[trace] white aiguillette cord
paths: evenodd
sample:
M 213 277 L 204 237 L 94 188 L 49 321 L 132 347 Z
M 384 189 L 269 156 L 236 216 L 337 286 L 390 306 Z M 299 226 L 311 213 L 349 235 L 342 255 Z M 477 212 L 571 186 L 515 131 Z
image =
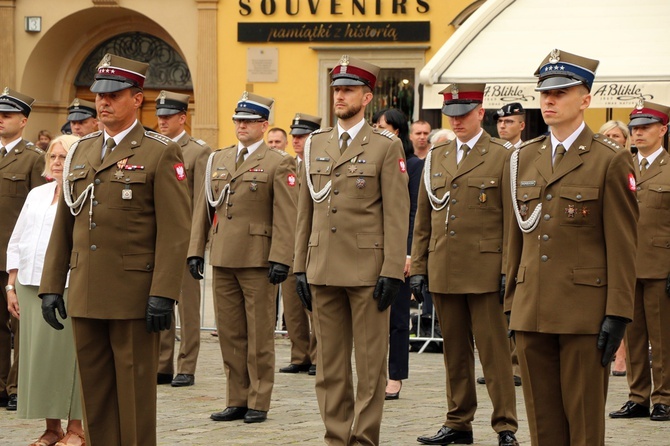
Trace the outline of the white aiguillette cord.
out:
M 525 233 L 532 232 L 537 226 L 539 222 L 539 218 L 542 208 L 542 203 L 538 204 L 527 220 L 523 220 L 517 200 L 517 187 L 518 165 L 519 149 L 517 149 L 511 154 L 510 165 L 510 182 L 511 196 L 514 212 L 520 229 Z
M 74 184 L 71 185 L 68 178 L 72 159 L 78 147 L 79 141 L 75 141 L 69 150 L 64 163 L 63 174 L 63 189 L 64 199 L 67 205 L 70 209 L 71 214 L 75 216 L 79 215 L 83 207 L 84 200 L 90 195 L 89 217 L 89 229 L 91 229 L 91 224 L 93 211 L 94 191 L 94 183 L 92 182 L 88 184 L 82 193 L 74 200 Z

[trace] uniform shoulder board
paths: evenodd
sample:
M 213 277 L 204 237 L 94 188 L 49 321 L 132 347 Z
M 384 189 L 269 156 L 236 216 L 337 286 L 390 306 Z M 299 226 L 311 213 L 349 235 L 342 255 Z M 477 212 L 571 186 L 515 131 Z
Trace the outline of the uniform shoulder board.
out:
M 236 149 L 237 145 L 230 145 L 230 146 L 219 148 L 218 148 L 214 151 L 222 151 L 230 149 Z
M 593 135 L 593 141 L 597 141 L 615 151 L 621 150 L 621 146 L 615 141 L 602 135 L 602 134 L 597 133 Z
M 374 133 L 384 136 L 390 139 L 393 139 L 396 135 L 388 130 L 386 129 L 378 130 L 380 129 L 374 129 L 373 132 Z
M 168 145 L 172 140 L 163 135 L 160 134 L 152 131 L 145 131 L 145 136 L 160 142 L 165 145 Z
M 548 135 L 542 135 L 528 141 L 524 141 L 520 146 L 520 149 L 528 145 L 544 140 L 547 136 Z
M 490 141 L 494 143 L 502 146 L 506 149 L 508 150 L 514 148 L 514 145 L 511 143 L 509 141 L 494 137 L 490 137 Z
M 26 148 L 31 150 L 35 152 L 40 155 L 42 155 L 45 153 L 42 149 L 35 145 L 31 142 L 27 142 L 26 144 Z
M 80 141 L 97 137 L 101 135 L 103 131 L 99 130 L 94 132 L 93 132 L 83 136 L 83 137 L 80 138 Z
M 270 151 L 280 154 L 282 156 L 288 156 L 288 153 L 280 149 L 278 149 L 270 147 Z
M 194 142 L 206 148 L 207 144 L 204 140 L 191 138 Z
M 315 130 L 311 134 L 311 135 L 315 135 L 317 134 L 324 133 L 332 131 L 333 127 L 326 127 Z

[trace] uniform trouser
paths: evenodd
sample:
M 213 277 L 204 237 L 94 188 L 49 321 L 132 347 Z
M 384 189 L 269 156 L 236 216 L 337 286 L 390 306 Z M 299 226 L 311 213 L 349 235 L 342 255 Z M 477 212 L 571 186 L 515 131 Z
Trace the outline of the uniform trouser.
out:
M 513 375 L 516 376 L 521 376 L 517 350 L 515 338 L 510 336 L 509 340 L 509 344 L 511 355 Z
M 85 427 L 87 443 L 93 446 L 151 446 L 157 444 L 156 425 L 156 401 L 157 393 L 156 380 L 159 338 L 158 333 L 147 333 L 145 320 L 105 320 L 72 317 L 72 322 L 81 380 Z
M 180 317 L 180 346 L 177 361 L 177 374 L 195 374 L 196 367 L 200 346 L 200 306 L 201 294 L 200 281 L 193 278 L 187 268 L 183 278 L 180 300 L 176 308 Z M 158 373 L 174 374 L 174 353 L 176 329 L 174 318 L 171 328 L 160 333 L 160 349 Z
M 315 388 L 320 411 L 326 430 L 324 437 L 326 444 L 333 446 L 358 445 L 370 446 L 379 444 L 379 440 L 386 386 L 386 360 L 389 336 L 389 310 L 379 311 L 373 295 L 374 287 L 335 287 L 311 285 L 313 301 L 313 316 L 318 346 L 317 351 L 317 370 Z M 358 384 L 354 396 L 352 361 L 352 346 L 355 356 Z
M 213 267 L 213 290 L 217 329 L 227 382 L 227 393 L 226 398 L 228 407 L 243 407 L 263 411 L 269 411 L 274 381 L 275 351 L 274 346 L 274 324 L 276 316 L 275 303 L 277 286 L 268 283 L 268 268 L 233 268 Z
M 294 274 L 289 274 L 288 279 L 281 284 L 284 313 L 284 317 L 288 334 L 291 344 L 291 356 L 290 363 L 298 365 L 309 364 L 316 364 L 316 337 L 313 330 L 310 330 L 311 320 L 311 313 L 307 311 L 300 301 L 296 291 L 296 280 Z
M 3 298 L 0 304 L 0 396 L 6 396 L 17 393 L 17 385 L 19 358 L 19 320 L 10 315 L 7 306 L 7 298 L 5 288 L 8 281 L 8 273 L 4 271 L 0 271 L 0 288 Z M 12 358 L 12 333 L 14 336 L 14 343 L 13 360 Z
M 609 368 L 601 365 L 602 351 L 597 349 L 597 335 L 546 334 L 542 333 L 516 331 L 516 337 L 523 388 L 532 446 L 603 446 L 605 431 L 605 405 L 608 384 Z
M 479 294 L 446 294 L 432 293 L 435 307 L 442 332 L 444 361 L 447 373 L 446 386 L 448 409 L 445 426 L 460 431 L 471 431 L 477 404 L 474 368 L 474 338 L 477 342 L 477 347 L 488 391 L 493 407 L 491 422 L 494 431 L 499 432 L 508 430 L 514 432 L 518 429 L 515 393 L 507 333 L 507 322 L 499 301 L 499 292 Z
M 650 404 L 661 404 L 670 405 L 670 296 L 665 292 L 666 279 L 638 279 L 636 283 L 633 322 L 627 325 L 625 341 L 627 353 L 627 377 L 630 390 L 629 399 L 634 402 L 646 406 Z M 652 367 L 650 373 L 649 362 L 649 342 L 652 349 Z
M 411 292 L 409 287 L 407 279 L 401 286 L 400 291 L 398 296 L 391 306 L 390 315 L 390 328 L 389 351 L 388 368 L 389 366 L 389 379 L 396 380 L 403 380 L 408 378 L 409 366 L 409 329 Z

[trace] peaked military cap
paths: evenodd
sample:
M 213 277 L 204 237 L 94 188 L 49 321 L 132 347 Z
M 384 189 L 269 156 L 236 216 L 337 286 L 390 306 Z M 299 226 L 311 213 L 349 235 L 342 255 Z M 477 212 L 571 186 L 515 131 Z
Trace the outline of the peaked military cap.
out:
M 294 118 L 292 123 L 290 127 L 291 128 L 290 135 L 301 135 L 308 134 L 320 128 L 322 119 L 321 117 L 314 116 L 302 113 L 297 113 Z
M 501 108 L 497 110 L 497 115 L 500 117 L 519 115 L 524 115 L 525 111 L 520 103 L 511 103 L 505 105 Z
M 670 117 L 670 107 L 646 101 L 640 100 L 635 108 L 630 112 L 630 121 L 628 125 L 629 127 L 640 126 L 659 122 L 663 125 L 667 125 Z
M 358 85 L 367 86 L 373 91 L 381 68 L 361 60 L 351 57 L 347 55 L 343 55 L 338 64 L 331 72 L 332 78 L 331 86 L 356 86 Z
M 553 49 L 550 53 L 543 61 L 533 75 L 539 78 L 535 91 L 541 91 L 566 88 L 582 84 L 590 91 L 594 80 L 599 61 L 583 57 L 556 49 Z
M 68 114 L 67 121 L 82 121 L 92 117 L 95 118 L 97 117 L 97 112 L 95 107 L 95 103 L 77 98 L 75 98 L 72 103 L 68 107 Z
M 245 91 L 242 96 L 237 105 L 233 119 L 239 120 L 268 119 L 274 102 L 274 99 L 267 98 Z
M 95 77 L 95 81 L 89 89 L 95 93 L 109 93 L 119 91 L 127 88 L 136 87 L 142 89 L 145 81 L 149 64 L 125 58 L 109 53 L 107 53 L 99 63 Z
M 32 104 L 34 103 L 35 99 L 11 89 L 5 86 L 0 97 L 0 112 L 9 113 L 21 113 L 25 116 L 28 117 L 32 109 Z
M 168 116 L 187 111 L 190 96 L 188 95 L 171 92 L 164 90 L 162 90 L 156 99 L 156 116 Z
M 442 109 L 442 113 L 450 117 L 456 117 L 465 115 L 483 103 L 484 93 L 486 84 L 480 83 L 462 83 L 458 84 L 454 83 L 449 85 L 439 93 L 444 96 L 444 104 Z

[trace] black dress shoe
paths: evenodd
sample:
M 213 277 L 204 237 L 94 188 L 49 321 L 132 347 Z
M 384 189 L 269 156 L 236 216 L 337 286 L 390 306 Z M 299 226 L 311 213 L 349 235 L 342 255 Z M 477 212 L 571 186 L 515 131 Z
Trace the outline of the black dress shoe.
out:
M 502 431 L 498 433 L 498 442 L 499 446 L 520 446 L 513 432 L 511 431 Z
M 10 395 L 9 395 L 6 407 L 6 410 L 11 411 L 16 411 L 17 409 L 17 396 L 16 394 L 12 394 Z
M 316 374 L 316 365 L 314 364 L 312 364 L 309 369 L 308 374 L 308 375 L 313 376 L 317 375 Z
M 264 422 L 267 418 L 267 411 L 263 411 L 251 409 L 249 409 L 244 417 L 244 423 L 257 423 Z
M 279 372 L 284 373 L 289 373 L 294 374 L 302 372 L 308 372 L 311 366 L 311 364 L 290 364 L 287 366 L 279 369 Z
M 418 442 L 423 444 L 430 445 L 466 444 L 473 444 L 473 436 L 472 431 L 460 431 L 454 430 L 446 426 L 442 426 L 435 436 L 421 436 L 417 438 Z
M 157 373 L 157 384 L 160 385 L 167 384 L 171 384 L 173 378 L 172 374 L 161 373 Z
M 194 375 L 192 374 L 177 374 L 173 380 L 171 382 L 171 386 L 174 387 L 181 387 L 190 386 L 194 385 Z
M 515 375 L 513 376 L 514 384 L 517 387 L 522 385 L 521 378 L 519 376 Z
M 235 420 L 244 419 L 246 414 L 248 411 L 248 407 L 228 407 L 222 411 L 211 414 L 210 418 L 215 421 L 231 421 Z
M 620 410 L 610 413 L 609 416 L 611 418 L 645 418 L 650 416 L 649 407 L 636 403 L 632 401 L 627 401 Z
M 670 420 L 670 406 L 663 404 L 658 403 L 653 405 L 653 409 L 650 416 L 650 420 L 655 421 L 666 421 Z
M 485 384 L 486 382 L 484 377 L 478 377 L 476 380 L 477 383 L 480 384 Z

